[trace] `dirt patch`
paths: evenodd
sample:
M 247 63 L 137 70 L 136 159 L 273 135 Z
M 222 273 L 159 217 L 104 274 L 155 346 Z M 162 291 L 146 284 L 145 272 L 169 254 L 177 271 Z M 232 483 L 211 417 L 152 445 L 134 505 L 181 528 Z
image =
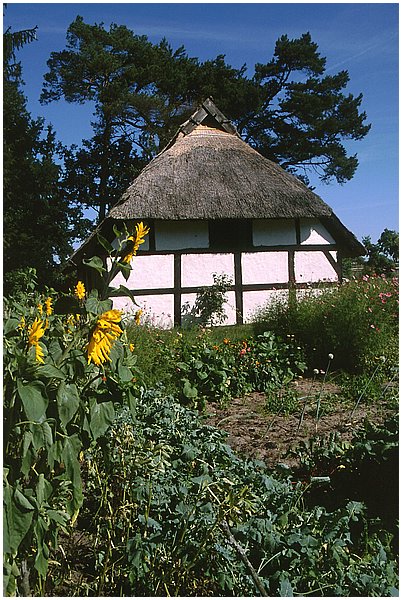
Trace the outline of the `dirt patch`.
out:
M 304 380 L 295 384 L 299 398 L 299 409 L 291 415 L 280 415 L 267 412 L 265 394 L 256 392 L 239 399 L 235 399 L 226 408 L 220 408 L 210 402 L 206 407 L 207 423 L 228 432 L 228 444 L 241 455 L 262 460 L 272 469 L 281 461 L 291 466 L 297 466 L 297 460 L 286 455 L 289 449 L 296 447 L 300 442 L 316 436 L 323 437 L 337 431 L 342 440 L 350 440 L 366 419 L 377 424 L 382 423 L 386 417 L 393 413 L 387 406 L 385 401 L 369 405 L 359 405 L 351 420 L 352 406 L 343 401 L 339 387 L 332 383 L 325 384 L 321 398 L 324 413 L 316 422 L 316 402 L 315 395 L 321 388 L 321 383 Z M 305 401 L 308 395 L 305 413 L 301 425 L 299 425 Z

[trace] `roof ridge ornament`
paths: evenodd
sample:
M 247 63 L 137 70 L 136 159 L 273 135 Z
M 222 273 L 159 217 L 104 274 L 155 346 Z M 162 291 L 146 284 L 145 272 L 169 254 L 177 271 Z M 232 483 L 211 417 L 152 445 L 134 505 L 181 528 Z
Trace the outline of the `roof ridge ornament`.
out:
M 171 147 L 176 141 L 181 134 L 186 136 L 190 133 L 209 116 L 215 120 L 218 126 L 228 133 L 240 138 L 241 137 L 233 124 L 218 108 L 213 101 L 212 97 L 209 97 L 205 100 L 204 100 L 194 113 L 179 128 L 175 135 L 161 151 L 159 154 L 161 154 Z

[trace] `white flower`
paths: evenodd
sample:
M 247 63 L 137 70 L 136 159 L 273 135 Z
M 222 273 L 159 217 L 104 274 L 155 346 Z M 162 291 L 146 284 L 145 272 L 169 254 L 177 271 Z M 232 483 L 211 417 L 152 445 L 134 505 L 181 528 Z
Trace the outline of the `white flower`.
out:
M 331 353 L 330 354 L 329 352 L 328 357 L 331 361 L 334 357 L 335 356 Z
M 317 375 L 319 374 L 319 370 L 318 369 L 314 369 L 313 372 L 316 376 Z

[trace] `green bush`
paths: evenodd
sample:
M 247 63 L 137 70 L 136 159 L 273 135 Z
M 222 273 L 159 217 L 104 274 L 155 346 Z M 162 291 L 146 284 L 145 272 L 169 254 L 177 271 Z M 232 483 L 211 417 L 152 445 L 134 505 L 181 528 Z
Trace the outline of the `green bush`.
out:
M 233 340 L 218 334 L 217 329 L 203 328 L 170 332 L 148 327 L 132 326 L 127 332 L 138 351 L 137 367 L 143 374 L 142 382 L 149 388 L 162 384 L 166 392 L 171 393 L 185 405 L 203 408 L 206 400 L 218 402 L 223 405 L 232 399 L 253 391 L 263 391 L 272 398 L 298 375 L 304 371 L 305 366 L 300 348 L 296 348 L 292 342 L 284 343 L 269 331 L 255 338 Z M 233 332 L 238 334 L 236 328 Z
M 82 514 L 92 521 L 92 527 L 86 528 L 93 541 L 94 570 L 85 590 L 86 595 L 152 596 L 260 596 L 262 588 L 267 595 L 382 596 L 395 594 L 396 568 L 388 547 L 368 532 L 364 508 L 360 502 L 348 502 L 329 512 L 321 507 L 306 508 L 304 502 L 305 486 L 272 476 L 262 462 L 240 459 L 225 443 L 225 433 L 204 424 L 197 414 L 181 406 L 171 398 L 149 392 L 140 398 L 130 412 L 123 408 L 110 430 L 104 447 L 95 446 L 86 456 L 88 467 L 86 507 Z
M 390 368 L 398 363 L 398 278 L 388 279 L 382 276 L 365 276 L 360 280 L 353 280 L 335 288 L 324 288 L 317 297 L 312 291 L 296 302 L 280 302 L 269 305 L 260 311 L 255 318 L 254 327 L 257 334 L 268 329 L 283 337 L 293 334 L 300 345 L 305 349 L 309 367 L 322 369 L 326 366 L 328 354 L 332 353 L 334 357 L 332 368 L 355 372 L 370 370 L 376 359 L 381 355 L 386 358 L 386 365 Z

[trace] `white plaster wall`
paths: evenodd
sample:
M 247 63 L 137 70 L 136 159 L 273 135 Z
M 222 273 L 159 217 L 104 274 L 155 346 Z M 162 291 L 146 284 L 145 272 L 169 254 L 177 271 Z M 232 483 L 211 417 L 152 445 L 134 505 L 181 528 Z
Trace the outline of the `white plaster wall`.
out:
M 176 250 L 190 248 L 209 248 L 208 221 L 158 221 L 155 226 L 155 244 L 156 250 Z
M 137 296 L 135 299 L 137 304 L 133 304 L 129 298 L 125 297 L 113 298 L 113 307 L 124 311 L 123 319 L 133 319 L 135 314 L 139 308 L 143 310 L 143 315 L 141 315 L 141 323 L 151 325 L 160 328 L 169 328 L 173 327 L 174 298 L 173 294 L 153 295 Z
M 206 286 L 213 285 L 213 273 L 222 274 L 226 274 L 230 277 L 234 283 L 234 254 L 207 254 L 186 254 L 182 255 L 181 272 L 181 281 L 182 287 Z
M 288 270 L 288 252 L 256 252 L 254 253 L 246 253 L 242 254 L 242 278 L 244 284 L 273 283 L 286 283 L 289 277 Z
M 338 281 L 338 275 L 327 259 L 323 252 L 311 251 L 301 252 L 295 252 L 295 277 L 296 283 L 303 283 L 323 281 Z
M 259 246 L 284 245 L 289 245 L 296 244 L 296 236 L 295 221 L 292 219 L 263 219 L 259 220 L 253 220 L 252 226 L 253 228 L 253 246 Z
M 288 290 L 266 290 L 262 291 L 248 291 L 243 293 L 243 302 L 244 322 L 251 322 L 256 312 L 261 308 L 266 306 L 266 305 L 276 301 L 287 302 L 288 298 Z
M 300 222 L 301 244 L 333 244 L 336 242 L 333 238 L 323 225 L 322 225 L 318 219 L 309 219 L 301 219 Z
M 227 300 L 224 305 L 225 314 L 229 317 L 224 321 L 223 325 L 231 325 L 236 324 L 236 311 L 235 296 L 235 292 L 231 291 L 232 292 L 227 292 L 226 296 Z M 183 307 L 188 301 L 190 310 L 194 305 L 196 297 L 195 292 L 191 294 L 182 294 L 181 298 L 182 310 L 183 315 Z
M 149 255 L 147 256 L 137 256 L 133 258 L 131 263 L 132 269 L 127 283 L 121 273 L 113 280 L 112 285 L 118 288 L 120 284 L 134 290 L 139 289 L 172 288 L 174 284 L 174 259 L 173 255 Z

